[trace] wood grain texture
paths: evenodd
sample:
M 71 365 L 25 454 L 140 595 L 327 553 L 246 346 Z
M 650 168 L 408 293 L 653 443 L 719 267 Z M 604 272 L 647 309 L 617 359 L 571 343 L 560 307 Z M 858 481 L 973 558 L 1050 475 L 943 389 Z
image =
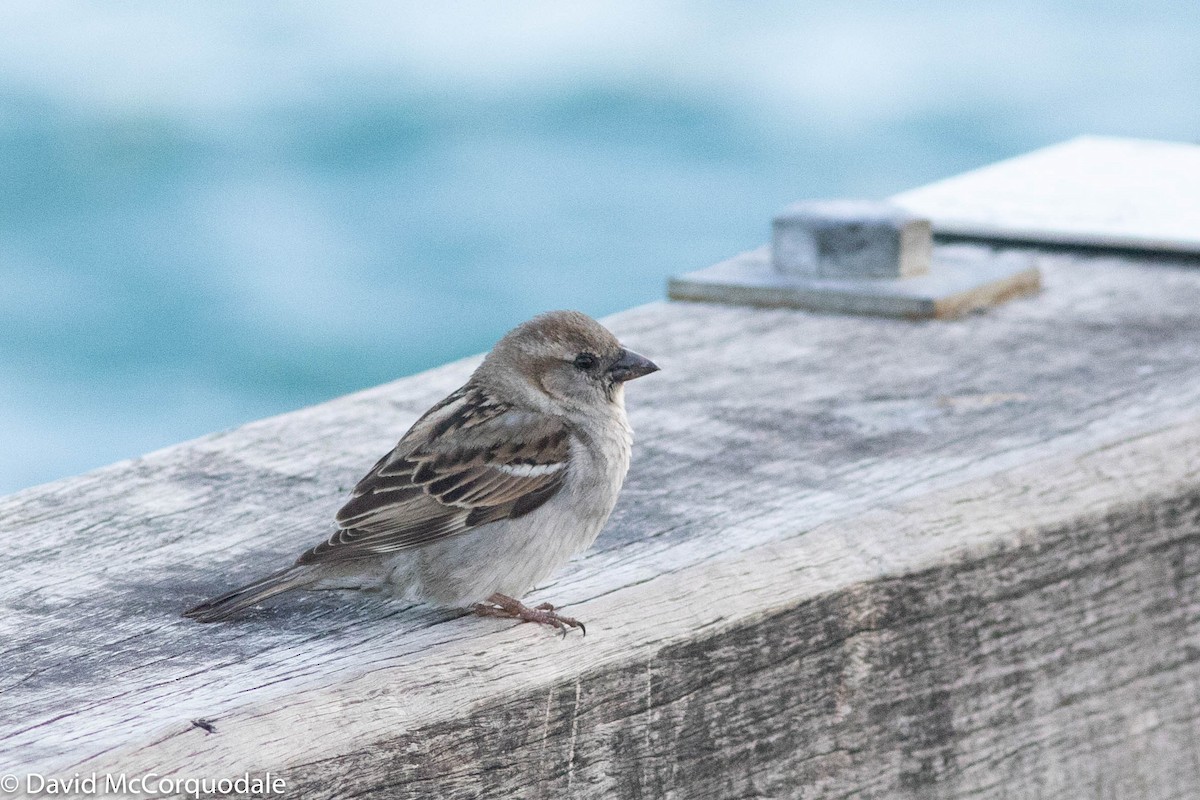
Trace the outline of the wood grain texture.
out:
M 0 499 L 0 525 L 9 553 L 0 578 L 0 762 L 6 771 L 147 771 L 195 777 L 270 770 L 286 775 L 294 797 L 345 797 L 384 789 L 398 797 L 1189 797 L 1200 782 L 1200 599 L 1200 264 L 1041 253 L 1045 292 L 954 323 L 855 318 L 686 304 L 651 304 L 608 320 L 627 344 L 655 359 L 664 371 L 629 387 L 630 416 L 637 435 L 633 469 L 615 515 L 595 547 L 535 595 L 588 622 L 588 637 L 562 640 L 541 629 L 414 608 L 351 593 L 286 596 L 230 625 L 202 626 L 178 617 L 191 603 L 284 563 L 325 535 L 350 486 L 428 405 L 458 386 L 473 360 Z M 197 717 L 214 721 L 215 735 L 191 725 Z

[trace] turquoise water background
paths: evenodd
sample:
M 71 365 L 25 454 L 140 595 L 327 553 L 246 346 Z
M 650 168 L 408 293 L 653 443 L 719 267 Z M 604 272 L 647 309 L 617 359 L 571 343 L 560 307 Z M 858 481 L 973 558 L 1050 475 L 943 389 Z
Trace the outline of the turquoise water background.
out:
M 1200 12 L 1195 2 L 809 2 L 402 3 L 60 2 L 8 0 L 0 15 L 0 493 L 78 472 L 241 422 L 310 404 L 486 349 L 505 329 L 541 310 L 568 306 L 601 315 L 662 297 L 667 275 L 701 267 L 766 240 L 772 214 L 793 199 L 838 195 L 878 197 L 1085 132 L 1192 141 L 1200 138 Z

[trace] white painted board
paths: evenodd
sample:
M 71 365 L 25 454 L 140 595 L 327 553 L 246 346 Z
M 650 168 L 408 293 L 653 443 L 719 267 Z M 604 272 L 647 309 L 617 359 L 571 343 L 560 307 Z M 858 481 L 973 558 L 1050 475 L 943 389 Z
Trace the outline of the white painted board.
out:
M 1200 145 L 1107 137 L 1085 136 L 898 194 L 891 199 L 911 211 L 930 218 L 935 233 L 983 238 L 1200 254 Z

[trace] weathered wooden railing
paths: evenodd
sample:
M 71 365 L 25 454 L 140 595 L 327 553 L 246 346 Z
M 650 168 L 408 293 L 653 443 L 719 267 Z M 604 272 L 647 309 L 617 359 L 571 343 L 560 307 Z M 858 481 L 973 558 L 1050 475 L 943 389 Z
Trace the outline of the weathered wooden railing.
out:
M 463 381 L 472 360 L 0 499 L 5 553 L 0 590 L 0 771 L 26 782 L 28 775 L 198 778 L 279 775 L 289 796 L 340 798 L 378 793 L 401 797 L 1195 797 L 1200 775 L 1200 259 L 1038 251 L 1044 292 L 955 322 L 849 317 L 683 303 L 650 304 L 607 320 L 629 345 L 657 360 L 663 372 L 630 387 L 628 404 L 637 436 L 633 469 L 616 513 L 594 548 L 538 593 L 588 623 L 588 635 L 562 638 L 534 626 L 433 612 L 358 595 L 322 593 L 286 597 L 231 624 L 199 625 L 178 616 L 190 604 L 281 563 L 324 534 L 348 487 L 427 405 Z

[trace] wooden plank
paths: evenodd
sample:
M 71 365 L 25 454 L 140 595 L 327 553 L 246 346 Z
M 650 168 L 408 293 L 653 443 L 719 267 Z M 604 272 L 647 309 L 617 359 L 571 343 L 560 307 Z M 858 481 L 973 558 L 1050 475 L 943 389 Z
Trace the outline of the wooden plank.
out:
M 1123 248 L 1191 254 L 1200 253 L 1200 146 L 1193 144 L 1091 136 L 1084 136 L 898 194 L 892 200 L 912 212 L 932 219 L 934 233 L 978 238 Z
M 0 523 L 11 553 L 0 583 L 0 756 L 7 772 L 123 771 L 209 777 L 270 770 L 284 774 L 296 796 L 337 797 L 387 788 L 396 796 L 929 796 L 1080 796 L 1184 797 L 1200 777 L 1194 746 L 1200 712 L 1197 584 L 1200 290 L 1198 264 L 1056 254 L 1040 255 L 1045 292 L 952 324 L 680 304 L 651 304 L 609 320 L 627 343 L 662 364 L 664 372 L 630 387 L 631 418 L 638 435 L 632 474 L 613 520 L 594 548 L 538 593 L 589 623 L 586 639 L 334 593 L 292 596 L 230 625 L 202 626 L 177 617 L 193 601 L 282 563 L 323 535 L 347 488 L 426 406 L 465 378 L 470 361 L 0 499 Z M 212 735 L 191 724 L 201 717 L 216 725 Z

